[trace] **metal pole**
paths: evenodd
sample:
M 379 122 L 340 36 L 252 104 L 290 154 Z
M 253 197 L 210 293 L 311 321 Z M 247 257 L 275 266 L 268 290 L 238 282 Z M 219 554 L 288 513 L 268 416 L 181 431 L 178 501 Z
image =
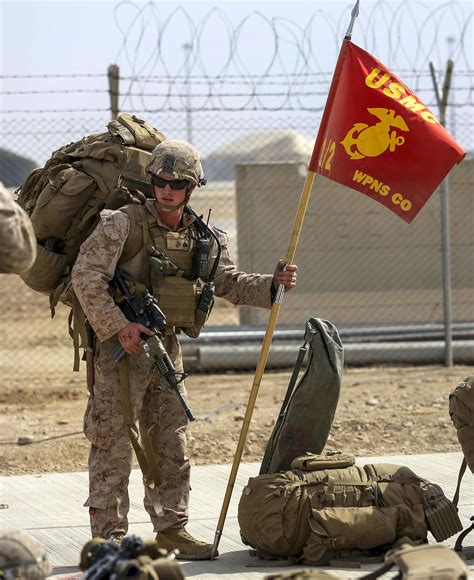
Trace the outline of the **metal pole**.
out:
M 190 43 L 183 44 L 183 48 L 185 51 L 185 80 L 186 102 L 186 117 L 187 139 L 188 143 L 193 143 L 193 138 L 191 100 L 191 84 L 190 80 L 191 74 L 191 58 L 192 44 Z
M 451 79 L 450 88 L 451 94 L 449 99 L 450 109 L 449 129 L 450 133 L 455 140 L 457 136 L 456 117 L 455 95 L 454 78 Z M 448 54 L 450 58 L 454 53 L 454 45 L 457 39 L 453 36 L 449 36 L 445 39 L 448 45 Z
M 441 215 L 442 231 L 442 252 L 443 286 L 444 320 L 445 342 L 445 366 L 449 367 L 453 366 L 452 327 L 452 290 L 451 267 L 450 231 L 449 208 L 449 180 L 447 176 L 442 182 L 440 186 Z M 454 64 L 450 58 L 447 63 L 442 95 L 440 96 L 434 65 L 430 62 L 430 69 L 440 116 L 440 122 L 444 127 L 446 124 L 446 112 L 453 68 Z
M 351 12 L 351 20 L 347 29 L 345 37 L 346 40 L 350 40 L 352 36 L 353 29 L 355 22 L 355 21 L 359 14 L 359 0 L 357 0 Z
M 111 118 L 116 120 L 119 113 L 119 65 L 113 64 L 108 67 L 109 92 L 110 100 Z

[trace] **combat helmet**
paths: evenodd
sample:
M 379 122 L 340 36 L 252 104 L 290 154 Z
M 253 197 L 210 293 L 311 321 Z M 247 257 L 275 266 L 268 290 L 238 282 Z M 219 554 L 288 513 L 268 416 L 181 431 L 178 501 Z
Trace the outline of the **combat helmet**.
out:
M 206 184 L 207 180 L 204 176 L 199 154 L 195 147 L 187 142 L 180 140 L 165 140 L 153 149 L 150 162 L 148 164 L 147 169 L 148 173 L 170 180 L 187 180 L 191 183 L 200 187 Z
M 19 578 L 29 580 L 42 580 L 49 575 L 51 569 L 46 557 L 46 553 L 44 547 L 31 535 L 27 532 L 16 528 L 7 528 L 0 531 L 0 578 L 4 578 L 8 579 Z

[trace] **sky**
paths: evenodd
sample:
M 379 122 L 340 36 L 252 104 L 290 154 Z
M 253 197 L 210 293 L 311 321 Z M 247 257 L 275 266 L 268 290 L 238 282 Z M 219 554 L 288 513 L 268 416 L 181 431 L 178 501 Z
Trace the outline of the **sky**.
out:
M 269 74 L 289 77 L 295 73 L 325 72 L 325 84 L 321 83 L 319 101 L 323 103 L 337 55 L 354 2 L 343 0 L 329 2 L 250 0 L 210 2 L 189 1 L 183 2 L 128 0 L 56 0 L 0 0 L 0 119 L 51 110 L 102 115 L 109 109 L 107 70 L 110 64 L 118 63 L 121 76 L 145 75 L 167 76 L 175 79 L 173 89 L 180 97 L 172 102 L 173 106 L 184 107 L 185 43 L 193 42 L 192 76 L 215 79 L 218 75 L 248 77 L 256 87 L 259 76 Z M 428 72 L 428 61 L 432 59 L 439 69 L 444 69 L 448 56 L 455 59 L 457 71 L 471 71 L 471 77 L 465 75 L 458 83 L 456 99 L 472 99 L 473 50 L 473 1 L 409 0 L 401 3 L 390 0 L 375 2 L 361 0 L 361 14 L 354 25 L 353 41 L 372 53 L 394 71 L 425 70 L 424 80 L 413 76 L 413 82 L 432 86 Z M 133 96 L 141 92 L 163 91 L 163 84 L 153 86 L 125 80 L 121 82 L 121 93 L 129 91 L 132 95 L 121 102 L 128 111 L 146 107 L 158 109 L 171 103 L 163 98 L 138 99 Z M 206 85 L 194 81 L 192 103 L 197 108 L 205 103 Z M 226 100 L 226 105 L 238 108 L 246 104 L 245 97 Z M 276 99 L 262 97 L 259 103 L 270 107 L 279 105 Z M 225 91 L 245 92 L 235 83 L 226 86 Z M 266 92 L 282 92 L 282 87 L 265 85 Z M 312 96 L 299 99 L 304 106 L 315 103 Z M 409 75 L 405 81 L 414 91 L 423 86 L 414 86 Z M 309 59 L 303 64 L 302 51 Z
M 210 72 L 217 72 L 227 54 L 229 37 L 226 27 L 235 27 L 247 18 L 239 36 L 239 48 L 246 63 L 250 60 L 255 70 L 265 65 L 266 54 L 275 48 L 270 44 L 265 50 L 264 38 L 273 36 L 265 19 L 279 19 L 278 32 L 283 44 L 291 45 L 292 35 L 305 28 L 317 11 L 325 16 L 316 20 L 312 30 L 312 38 L 318 51 L 318 62 L 327 70 L 331 70 L 337 51 L 328 48 L 326 37 L 334 38 L 336 32 L 333 28 L 334 22 L 340 21 L 340 36 L 348 23 L 350 9 L 353 3 L 346 0 L 335 0 L 328 2 L 253 1 L 248 0 L 211 2 L 188 1 L 179 3 L 160 0 L 158 2 L 132 1 L 62 0 L 52 1 L 0 0 L 1 36 L 1 75 L 105 73 L 109 64 L 117 61 L 126 70 L 131 68 L 126 57 L 138 59 L 138 65 L 147 70 L 146 63 L 156 48 L 158 19 L 163 24 L 171 15 L 171 19 L 166 25 L 165 59 L 170 71 L 181 67 L 184 56 L 182 46 L 190 37 L 193 28 L 199 28 L 206 19 L 206 24 L 200 28 L 201 50 Z M 384 42 L 387 15 L 401 3 L 384 0 L 378 3 L 385 6 L 378 21 L 371 27 L 367 25 L 367 15 L 377 3 L 361 0 L 361 14 L 356 22 L 353 39 L 369 51 L 377 44 L 379 58 L 383 58 L 381 46 Z M 434 55 L 439 61 L 448 54 L 447 38 L 458 33 L 462 20 L 472 16 L 473 1 L 455 1 L 456 10 L 450 11 L 449 18 L 443 12 L 443 22 L 434 47 L 429 30 L 423 30 L 426 51 L 434 49 Z M 399 55 L 412 50 L 414 38 L 430 11 L 434 12 L 448 2 L 410 0 L 412 9 L 403 15 L 402 45 L 398 50 Z M 129 37 L 124 47 L 124 32 L 128 28 Z M 471 53 L 473 46 L 471 26 L 469 35 Z M 141 8 L 141 18 L 136 17 Z M 399 27 L 399 22 L 394 22 L 394 27 Z M 214 16 L 208 17 L 214 8 Z M 144 29 L 146 34 L 138 38 Z M 397 36 L 401 31 L 393 30 Z
M 115 58 L 122 42 L 120 26 L 127 26 L 126 17 L 132 18 L 137 11 L 130 6 L 142 7 L 150 3 L 138 1 L 128 3 L 124 2 L 93 0 L 30 1 L 26 0 L 0 0 L 2 28 L 2 74 L 30 74 L 34 72 L 52 73 L 57 72 L 103 72 Z M 331 2 L 290 2 L 268 1 L 252 2 L 245 0 L 237 2 L 171 2 L 160 0 L 158 8 L 165 18 L 179 6 L 183 7 L 196 23 L 215 6 L 227 13 L 233 22 L 239 22 L 252 11 L 259 11 L 268 15 L 295 18 L 295 7 L 300 21 L 310 17 L 316 7 L 327 9 L 331 7 Z M 186 24 L 177 35 L 177 41 L 186 42 Z M 347 0 L 336 0 L 333 5 L 348 6 Z M 121 7 L 116 11 L 118 3 Z M 116 16 L 121 19 L 117 23 Z

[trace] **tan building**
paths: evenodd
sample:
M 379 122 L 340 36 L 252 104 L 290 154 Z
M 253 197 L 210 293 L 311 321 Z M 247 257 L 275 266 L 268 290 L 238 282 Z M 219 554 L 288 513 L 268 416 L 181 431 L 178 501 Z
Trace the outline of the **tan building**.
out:
M 357 192 L 317 175 L 295 259 L 299 266 L 299 285 L 297 291 L 286 296 L 279 320 L 281 324 L 299 325 L 312 316 L 329 319 L 339 325 L 379 324 L 436 322 L 443 320 L 442 234 L 439 191 L 435 193 L 411 225 L 407 224 L 380 204 Z M 239 267 L 246 271 L 268 271 L 276 258 L 285 256 L 300 196 L 306 176 L 306 165 L 302 163 L 257 163 L 236 166 L 236 194 Z M 449 178 L 453 320 L 458 321 L 474 321 L 474 160 L 468 160 L 453 169 Z M 256 310 L 241 308 L 241 324 L 265 324 L 269 314 Z

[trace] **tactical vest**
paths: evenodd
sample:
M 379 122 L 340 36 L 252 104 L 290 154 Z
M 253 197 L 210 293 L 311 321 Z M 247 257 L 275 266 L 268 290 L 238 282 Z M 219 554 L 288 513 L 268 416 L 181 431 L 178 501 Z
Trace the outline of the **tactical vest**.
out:
M 207 281 L 205 277 L 201 278 L 193 275 L 193 261 L 197 250 L 196 246 L 197 232 L 194 224 L 178 232 L 173 232 L 159 225 L 155 218 L 145 206 L 132 205 L 120 209 L 130 217 L 130 232 L 119 263 L 120 268 L 153 292 L 159 305 L 166 317 L 167 327 L 181 329 L 190 337 L 197 337 L 208 317 L 212 306 L 212 300 L 209 308 L 204 313 L 199 307 L 204 285 Z
M 439 542 L 462 529 L 457 512 L 439 487 L 418 477 L 407 467 L 388 464 L 370 464 L 362 467 L 356 466 L 354 457 L 345 455 L 323 456 L 309 454 L 293 461 L 291 471 L 262 475 L 250 479 L 242 494 L 238 509 L 238 519 L 243 541 L 257 550 L 257 555 L 301 559 L 320 564 L 345 555 L 350 556 L 352 550 L 361 551 L 367 555 L 374 555 L 374 550 L 385 551 L 403 536 L 415 541 L 426 542 L 428 528 Z

